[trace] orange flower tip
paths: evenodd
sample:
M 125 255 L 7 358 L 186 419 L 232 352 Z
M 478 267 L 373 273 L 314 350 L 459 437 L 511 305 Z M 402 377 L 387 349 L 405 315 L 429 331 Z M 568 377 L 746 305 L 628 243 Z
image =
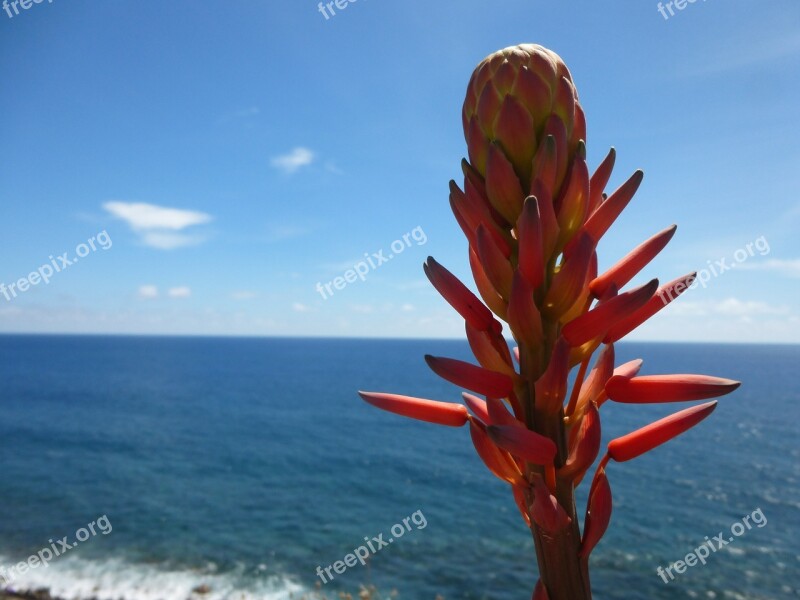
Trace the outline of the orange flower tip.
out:
M 643 365 L 643 359 L 634 359 L 614 369 L 613 375 L 628 378 L 633 377 L 639 373 Z
M 460 427 L 467 423 L 468 416 L 466 407 L 459 404 L 442 402 L 394 394 L 359 391 L 361 398 L 368 403 L 378 408 L 403 416 L 440 425 Z
M 474 395 L 467 392 L 462 392 L 462 397 L 466 405 L 469 409 L 482 423 L 486 424 L 491 422 L 488 410 L 487 403 L 483 400 Z
M 556 454 L 557 450 L 553 441 L 542 435 L 524 428 L 511 425 L 491 425 L 487 427 L 487 432 L 490 438 L 496 444 L 513 455 L 536 464 L 543 465 L 552 464 Z
M 740 386 L 741 382 L 729 379 L 702 375 L 682 374 L 662 375 L 631 377 L 615 375 L 606 383 L 605 390 L 611 400 L 622 403 L 632 403 L 641 404 L 650 403 L 687 401 L 708 399 L 729 394 Z
M 707 417 L 716 409 L 717 401 L 712 401 L 707 403 L 691 407 L 675 413 L 626 435 L 611 441 L 608 446 L 608 456 L 618 462 L 624 462 L 635 458 L 667 442 L 696 425 Z

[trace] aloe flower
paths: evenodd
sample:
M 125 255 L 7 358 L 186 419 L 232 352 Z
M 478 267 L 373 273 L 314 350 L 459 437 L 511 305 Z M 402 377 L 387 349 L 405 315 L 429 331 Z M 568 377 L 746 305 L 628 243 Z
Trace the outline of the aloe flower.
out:
M 533 600 L 579 600 L 592 598 L 587 559 L 609 525 L 613 505 L 607 463 L 631 460 L 686 431 L 713 412 L 716 402 L 694 406 L 610 442 L 591 480 L 582 531 L 573 494 L 601 452 L 601 406 L 608 401 L 631 404 L 699 400 L 721 396 L 737 389 L 739 382 L 703 375 L 640 375 L 641 359 L 615 367 L 614 344 L 680 295 L 695 279 L 690 273 L 662 286 L 656 279 L 634 287 L 626 287 L 670 241 L 677 227 L 664 229 L 631 250 L 605 273 L 598 273 L 597 245 L 636 193 L 644 175 L 639 170 L 609 195 L 605 191 L 616 158 L 613 148 L 591 175 L 586 163 L 586 123 L 571 74 L 559 56 L 539 45 L 520 45 L 494 53 L 479 64 L 469 81 L 462 117 L 469 159 L 462 161 L 463 186 L 450 182 L 450 206 L 469 243 L 469 261 L 479 297 L 431 257 L 423 267 L 433 286 L 464 319 L 466 334 L 477 364 L 441 357 L 425 357 L 433 372 L 470 393 L 463 393 L 464 404 L 361 391 L 362 399 L 384 410 L 439 425 L 469 426 L 472 444 L 489 471 L 507 484 L 534 539 L 540 578 L 533 589 Z M 505 324 L 516 342 L 513 357 L 503 333 Z M 577 370 L 571 389 L 568 383 L 572 369 Z

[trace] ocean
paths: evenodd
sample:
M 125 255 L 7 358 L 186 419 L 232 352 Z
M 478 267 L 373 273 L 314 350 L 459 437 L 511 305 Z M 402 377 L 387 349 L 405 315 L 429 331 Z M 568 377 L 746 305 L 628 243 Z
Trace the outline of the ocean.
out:
M 507 486 L 490 475 L 475 456 L 467 429 L 441 428 L 380 412 L 358 399 L 357 389 L 390 391 L 459 402 L 461 391 L 431 374 L 423 360 L 423 353 L 468 358 L 468 346 L 461 341 L 50 336 L 0 336 L 0 567 L 7 569 L 46 549 L 63 551 L 48 563 L 18 574 L 6 587 L 19 592 L 47 589 L 53 597 L 87 600 L 296 599 L 317 588 L 330 596 L 369 583 L 408 600 L 459 599 L 519 600 L 528 598 L 536 579 L 533 543 L 519 516 Z M 741 380 L 742 388 L 722 399 L 711 418 L 677 440 L 633 461 L 608 466 L 615 507 L 609 532 L 594 551 L 591 566 L 596 600 L 644 600 L 676 598 L 781 599 L 800 598 L 800 425 L 800 346 L 776 346 L 619 343 L 617 363 L 642 356 L 645 373 L 700 372 Z M 757 511 L 762 515 L 726 546 L 665 584 L 655 570 L 674 562 Z M 638 407 L 608 403 L 602 408 L 604 440 L 625 433 L 684 405 Z M 323 584 L 318 573 L 373 539 L 395 534 L 397 539 Z M 67 550 L 58 542 L 65 538 L 80 543 Z M 578 496 L 582 514 L 586 488 Z

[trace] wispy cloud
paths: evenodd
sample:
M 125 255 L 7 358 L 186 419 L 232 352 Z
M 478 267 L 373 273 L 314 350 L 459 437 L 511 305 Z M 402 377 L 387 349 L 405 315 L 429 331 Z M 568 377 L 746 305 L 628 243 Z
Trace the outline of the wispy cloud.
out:
M 303 313 L 310 312 L 311 308 L 308 306 L 304 304 L 298 302 L 294 302 L 291 307 L 294 312 Z
M 168 289 L 167 295 L 172 298 L 186 298 L 191 296 L 191 289 L 186 286 L 179 286 Z
M 746 301 L 731 297 L 721 301 L 695 302 L 677 302 L 670 310 L 671 315 L 677 317 L 734 317 L 749 318 L 759 316 L 791 316 L 791 311 L 788 306 L 774 305 L 761 301 Z
M 284 155 L 276 156 L 271 159 L 271 164 L 273 167 L 283 171 L 288 174 L 293 174 L 301 168 L 312 164 L 315 158 L 314 152 L 307 148 L 303 147 L 296 147 L 290 152 Z
M 144 245 L 158 249 L 167 250 L 200 243 L 206 239 L 199 235 L 192 235 L 181 232 L 186 228 L 207 223 L 214 218 L 210 215 L 203 212 L 160 206 L 147 203 L 135 202 L 110 201 L 103 204 L 103 208 L 113 216 L 126 222 L 132 230 L 137 234 Z
M 157 286 L 151 285 L 141 285 L 138 290 L 138 296 L 143 299 L 150 299 L 157 298 L 159 294 Z
M 751 263 L 742 263 L 739 267 L 743 269 L 752 270 L 772 271 L 781 273 L 790 277 L 800 277 L 800 259 L 770 259 L 768 260 Z

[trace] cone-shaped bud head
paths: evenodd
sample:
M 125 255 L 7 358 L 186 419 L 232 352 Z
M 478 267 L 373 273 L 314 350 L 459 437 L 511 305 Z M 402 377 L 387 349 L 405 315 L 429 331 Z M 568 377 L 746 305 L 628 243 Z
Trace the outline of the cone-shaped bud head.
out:
M 553 194 L 558 192 L 580 141 L 585 138 L 585 123 L 571 75 L 563 60 L 555 53 L 539 45 L 523 44 L 498 51 L 485 58 L 476 68 L 469 83 L 462 113 L 464 131 L 471 164 L 485 179 L 487 175 L 487 162 L 491 157 L 494 165 L 510 164 L 519 179 L 519 187 L 527 192 L 536 178 L 534 159 L 540 144 L 551 134 L 555 138 L 558 168 L 556 185 Z M 517 189 L 515 184 L 499 182 L 495 186 L 502 186 L 499 192 L 508 195 L 508 189 Z M 491 156 L 498 148 L 502 150 L 505 161 Z

